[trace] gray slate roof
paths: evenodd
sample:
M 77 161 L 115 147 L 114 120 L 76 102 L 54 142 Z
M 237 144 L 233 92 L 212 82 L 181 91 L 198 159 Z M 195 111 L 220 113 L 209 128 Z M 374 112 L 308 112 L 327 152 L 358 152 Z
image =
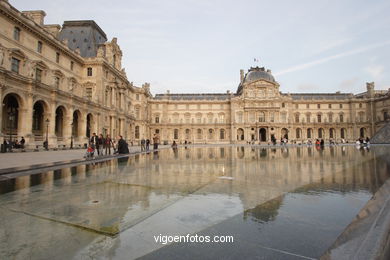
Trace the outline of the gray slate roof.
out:
M 103 30 L 92 20 L 85 20 L 83 21 L 65 21 L 59 35 L 60 40 L 68 39 L 68 47 L 73 50 L 80 49 L 80 55 L 83 57 L 97 57 L 97 50 L 99 45 L 104 43 L 107 41 L 107 37 Z

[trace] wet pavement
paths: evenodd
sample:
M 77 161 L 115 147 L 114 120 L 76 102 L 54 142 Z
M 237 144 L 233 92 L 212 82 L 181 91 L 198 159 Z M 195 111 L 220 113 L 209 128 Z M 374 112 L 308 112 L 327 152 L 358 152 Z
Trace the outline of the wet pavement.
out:
M 243 258 L 276 259 L 308 259 L 320 257 L 332 244 L 372 196 L 390 176 L 390 167 L 386 159 L 390 151 L 390 147 L 374 147 L 370 149 L 357 149 L 352 146 L 326 147 L 322 149 L 314 147 L 258 148 L 233 146 L 221 147 L 183 147 L 175 151 L 168 149 L 153 153 L 136 155 L 104 162 L 78 166 L 0 181 L 0 259 L 106 259 L 133 259 L 139 257 L 147 259 L 188 259 Z M 226 235 L 235 237 L 233 243 L 178 243 L 168 244 L 156 243 L 154 236 L 165 235 L 180 235 L 195 234 L 207 236 Z

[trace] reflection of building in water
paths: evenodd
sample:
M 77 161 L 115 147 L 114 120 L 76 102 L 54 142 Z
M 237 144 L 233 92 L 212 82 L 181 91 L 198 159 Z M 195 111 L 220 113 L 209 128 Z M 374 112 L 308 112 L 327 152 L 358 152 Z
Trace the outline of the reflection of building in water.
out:
M 0 108 L 0 142 L 11 134 L 14 138 L 24 136 L 29 146 L 41 145 L 47 133 L 50 147 L 69 146 L 72 140 L 75 145 L 85 144 L 93 132 L 115 135 L 120 134 L 130 141 L 138 142 L 143 138 L 150 138 L 156 133 L 163 142 L 220 143 L 270 142 L 274 137 L 278 140 L 284 137 L 299 142 L 317 138 L 352 141 L 360 137 L 371 136 L 389 120 L 390 100 L 389 91 L 374 90 L 374 83 L 367 83 L 365 92 L 360 94 L 344 93 L 281 93 L 277 82 L 270 71 L 263 68 L 250 68 L 246 74 L 242 70 L 236 92 L 185 94 L 158 94 L 153 97 L 150 93 L 150 84 L 146 83 L 139 87 L 134 86 L 128 79 L 121 62 L 123 54 L 116 38 L 108 41 L 105 32 L 93 21 L 65 21 L 63 26 L 44 24 L 45 11 L 19 11 L 10 5 L 8 1 L 1 0 L 0 11 L 0 24 L 3 30 L 0 36 L 0 96 L 2 104 Z M 50 123 L 46 129 L 46 118 Z
M 177 149 L 177 151 L 167 150 L 160 152 L 157 160 L 153 153 L 134 156 L 119 162 L 114 160 L 92 165 L 85 165 L 40 174 L 40 180 L 35 179 L 35 183 L 39 181 L 43 184 L 39 189 L 49 192 L 56 188 L 81 203 L 98 197 L 99 199 L 144 207 L 149 207 L 151 196 L 169 196 L 173 194 L 186 195 L 190 193 L 220 193 L 239 196 L 245 209 L 251 209 L 286 192 L 304 192 L 308 190 L 325 189 L 341 191 L 357 190 L 364 189 L 374 193 L 389 176 L 390 166 L 379 157 L 385 152 L 374 150 L 357 150 L 353 147 L 328 147 L 323 150 L 317 150 L 313 147 L 303 147 L 284 149 L 253 149 L 249 147 L 209 147 L 205 148 Z M 16 178 L 15 189 L 29 188 L 31 176 Z M 82 196 L 76 196 L 75 191 L 79 186 L 88 185 L 93 188 L 89 193 Z M 234 178 L 232 179 L 219 179 L 220 175 Z

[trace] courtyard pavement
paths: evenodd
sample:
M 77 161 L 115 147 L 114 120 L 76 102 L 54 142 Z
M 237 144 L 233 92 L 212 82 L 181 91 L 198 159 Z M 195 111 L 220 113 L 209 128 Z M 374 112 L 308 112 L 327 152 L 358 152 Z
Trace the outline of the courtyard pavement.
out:
M 66 150 L 50 151 L 28 152 L 1 153 L 0 154 L 0 170 L 7 168 L 20 167 L 24 167 L 39 164 L 53 163 L 58 162 L 82 159 L 85 154 L 86 150 L 84 149 L 76 149 L 72 150 Z M 129 146 L 130 153 L 140 152 L 140 146 Z

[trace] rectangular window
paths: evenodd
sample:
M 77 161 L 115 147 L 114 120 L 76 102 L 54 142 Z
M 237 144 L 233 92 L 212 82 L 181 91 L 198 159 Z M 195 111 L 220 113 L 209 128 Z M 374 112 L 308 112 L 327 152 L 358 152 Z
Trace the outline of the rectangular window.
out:
M 20 28 L 16 27 L 14 28 L 14 32 L 13 36 L 14 40 L 19 41 L 20 39 L 20 30 L 21 32 Z
M 72 60 L 70 63 L 70 68 L 73 72 L 74 65 L 74 62 Z
M 343 104 L 340 104 L 339 107 L 342 108 L 343 108 Z
M 332 104 L 329 104 L 328 107 L 330 110 L 332 108 Z
M 159 117 L 155 117 L 155 123 L 159 123 Z
M 317 122 L 320 123 L 321 123 L 321 119 L 322 119 L 320 114 L 318 115 L 317 116 Z
M 15 58 L 12 58 L 11 70 L 16 73 L 19 73 L 20 62 L 21 61 Z
M 306 108 L 309 109 L 309 104 L 306 104 Z
M 37 43 L 37 51 L 38 53 L 42 53 L 42 43 L 43 42 L 39 41 Z
M 328 115 L 329 121 L 331 124 L 333 121 L 333 115 L 331 114 Z
M 321 105 L 319 104 L 317 104 L 317 108 L 320 109 L 321 107 Z
M 92 76 L 92 69 L 93 68 L 89 67 L 87 69 L 87 76 Z
M 308 114 L 307 116 L 306 114 L 306 119 L 307 123 L 310 123 L 310 114 Z
M 297 105 L 296 103 L 295 108 L 298 109 L 299 107 L 298 103 Z
M 35 76 L 37 82 L 41 82 L 42 76 L 42 70 L 37 68 L 36 71 L 36 76 L 35 74 L 36 78 Z
M 60 59 L 60 53 L 58 52 L 56 52 L 56 62 L 59 63 Z
M 344 122 L 343 114 L 340 114 L 340 121 L 341 123 Z
M 282 103 L 282 108 L 285 108 L 285 103 Z

